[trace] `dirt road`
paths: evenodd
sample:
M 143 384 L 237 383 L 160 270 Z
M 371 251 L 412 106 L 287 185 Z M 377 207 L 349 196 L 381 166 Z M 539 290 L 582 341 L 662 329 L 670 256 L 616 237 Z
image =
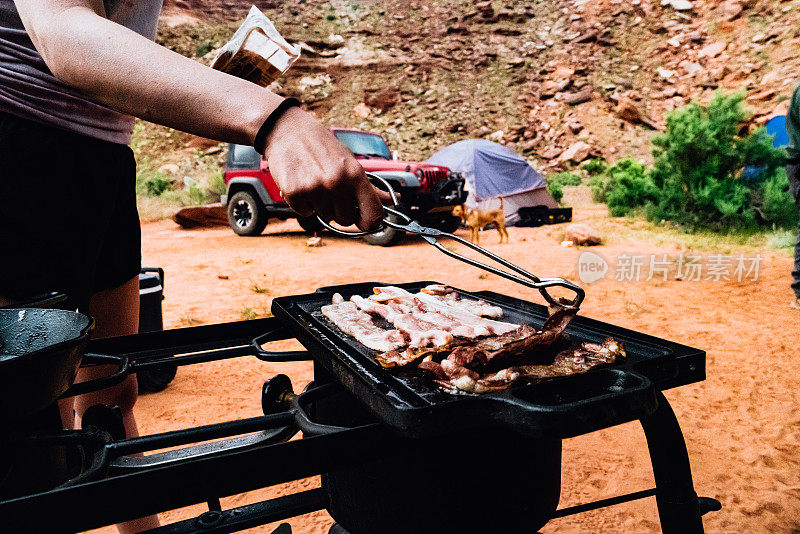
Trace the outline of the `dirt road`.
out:
M 706 516 L 706 532 L 800 532 L 800 363 L 797 346 L 800 313 L 788 309 L 790 259 L 778 253 L 762 252 L 757 282 L 751 274 L 742 281 L 674 279 L 675 262 L 666 282 L 659 274 L 648 281 L 650 254 L 679 254 L 680 247 L 670 244 L 657 246 L 616 237 L 608 244 L 591 250 L 622 266 L 627 257 L 642 257 L 641 281 L 615 280 L 613 269 L 605 279 L 587 286 L 588 295 L 582 314 L 708 350 L 708 380 L 666 393 L 683 428 L 691 458 L 697 493 L 718 498 L 723 504 L 722 511 Z M 437 280 L 470 290 L 490 289 L 538 301 L 536 293 L 451 260 L 414 238 L 392 248 L 374 248 L 357 241 L 325 237 L 326 246 L 310 249 L 294 221 L 270 225 L 260 238 L 240 238 L 226 228 L 184 232 L 170 222 L 150 223 L 143 226 L 144 263 L 166 269 L 165 326 L 171 327 L 232 321 L 267 314 L 272 297 L 313 291 L 317 286 L 370 280 L 393 282 Z M 248 358 L 183 368 L 166 391 L 141 397 L 135 411 L 142 431 L 147 433 L 258 415 L 260 385 L 279 371 L 291 375 L 297 389 L 312 378 L 309 364 L 267 364 Z M 562 507 L 650 487 L 653 479 L 641 426 L 633 423 L 564 441 Z M 560 247 L 562 227 L 511 228 L 511 244 L 498 245 L 496 232 L 484 232 L 482 242 L 492 250 L 542 275 L 576 278 L 579 249 Z M 552 521 L 542 532 L 659 532 L 654 498 Z M 224 506 L 236 506 L 318 483 L 312 479 L 222 500 Z M 332 520 L 323 512 L 291 520 L 296 533 L 323 534 Z M 199 506 L 163 515 L 167 522 L 202 512 Z M 755 251 L 724 251 L 724 257 L 754 256 Z M 264 526 L 256 532 L 272 532 Z

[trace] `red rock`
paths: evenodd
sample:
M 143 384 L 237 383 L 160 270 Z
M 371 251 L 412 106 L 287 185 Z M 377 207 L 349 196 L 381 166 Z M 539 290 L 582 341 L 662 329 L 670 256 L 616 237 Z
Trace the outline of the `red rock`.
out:
M 621 97 L 614 111 L 617 116 L 625 120 L 632 122 L 637 122 L 642 119 L 642 115 L 634 101 L 627 97 Z
M 356 105 L 353 109 L 353 114 L 359 117 L 366 119 L 372 117 L 372 110 L 363 102 Z
M 776 94 L 776 89 L 766 89 L 758 93 L 748 96 L 747 99 L 749 101 L 767 101 L 772 99 Z
M 565 233 L 564 240 L 571 241 L 576 245 L 588 246 L 599 245 L 602 239 L 598 231 L 586 224 L 580 223 L 571 223 L 565 229 Z
M 743 6 L 739 2 L 734 0 L 731 0 L 724 3 L 718 8 L 718 12 L 721 18 L 726 21 L 730 21 L 734 20 L 740 16 L 743 11 Z
M 548 80 L 543 83 L 541 87 L 540 95 L 545 98 L 554 96 L 558 92 L 562 91 L 568 87 L 571 83 L 571 80 L 567 79 L 558 79 L 556 80 Z
M 559 158 L 559 162 L 563 162 L 563 163 L 571 161 L 575 163 L 580 163 L 588 158 L 592 151 L 591 146 L 582 141 L 578 141 L 570 146 L 567 150 L 563 152 Z
M 728 45 L 726 42 L 721 41 L 717 41 L 708 45 L 701 49 L 698 55 L 699 58 L 705 57 L 714 58 L 718 56 L 725 51 Z
M 575 134 L 576 134 L 583 130 L 583 125 L 579 122 L 576 120 L 572 120 L 574 121 L 571 121 L 566 124 L 567 128 L 573 132 Z
M 561 93 L 564 95 L 561 99 L 563 102 L 569 105 L 575 105 L 583 103 L 588 102 L 592 99 L 593 93 L 593 86 L 587 86 L 575 93 L 567 94 Z

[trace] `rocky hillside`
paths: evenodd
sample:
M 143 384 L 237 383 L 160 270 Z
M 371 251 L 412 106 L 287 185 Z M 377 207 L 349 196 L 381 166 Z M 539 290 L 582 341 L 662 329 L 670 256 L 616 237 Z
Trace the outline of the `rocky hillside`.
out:
M 624 155 L 649 158 L 649 140 L 664 124 L 665 113 L 694 99 L 709 100 L 715 90 L 745 91 L 757 125 L 785 106 L 800 75 L 800 0 L 579 0 L 497 1 L 443 0 L 436 2 L 397 0 L 278 0 L 256 2 L 290 41 L 303 43 L 304 57 L 272 89 L 299 98 L 325 122 L 343 126 L 358 126 L 383 132 L 404 157 L 427 158 L 440 147 L 467 137 L 482 137 L 502 142 L 531 157 L 542 167 L 568 167 L 596 154 L 612 161 Z M 205 63 L 234 30 L 252 3 L 232 0 L 167 0 L 159 33 L 160 43 Z M 157 163 L 170 159 L 168 152 L 188 142 L 184 135 L 145 126 L 139 129 L 146 155 Z

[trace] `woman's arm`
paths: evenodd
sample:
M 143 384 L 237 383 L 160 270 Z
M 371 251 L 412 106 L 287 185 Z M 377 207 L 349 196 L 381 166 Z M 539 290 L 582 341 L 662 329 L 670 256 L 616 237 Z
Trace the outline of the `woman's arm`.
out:
M 241 144 L 252 144 L 261 123 L 284 99 L 259 86 L 215 70 L 175 53 L 120 25 L 106 19 L 102 0 L 14 0 L 22 21 L 35 46 L 54 76 L 91 97 L 117 110 L 146 120 L 205 137 Z M 289 204 L 304 217 L 316 211 L 325 218 L 344 224 L 358 223 L 362 229 L 372 226 L 381 216 L 382 210 L 376 193 L 367 180 L 360 165 L 330 132 L 304 111 L 294 108 L 283 115 L 267 138 L 265 152 L 275 179 Z

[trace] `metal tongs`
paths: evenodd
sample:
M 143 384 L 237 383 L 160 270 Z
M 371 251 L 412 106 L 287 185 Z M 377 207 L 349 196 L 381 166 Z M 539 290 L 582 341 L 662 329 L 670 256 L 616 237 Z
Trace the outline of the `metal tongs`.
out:
M 384 218 L 378 228 L 370 231 L 350 231 L 337 228 L 317 216 L 321 224 L 327 229 L 337 234 L 349 237 L 361 237 L 392 228 L 418 235 L 445 254 L 473 266 L 533 289 L 538 290 L 550 305 L 560 307 L 579 307 L 585 297 L 585 291 L 579 286 L 562 278 L 540 278 L 495 254 L 461 237 L 433 228 L 423 226 L 397 209 L 399 205 L 396 193 L 390 184 L 381 176 L 371 173 L 366 173 L 371 180 L 379 182 L 386 188 L 393 201 L 393 207 L 384 206 L 384 210 L 396 219 Z M 469 248 L 478 252 L 518 274 L 513 274 L 449 250 L 437 240 L 443 237 L 450 238 Z M 552 287 L 562 287 L 574 291 L 575 297 L 571 300 L 553 297 L 546 289 Z

